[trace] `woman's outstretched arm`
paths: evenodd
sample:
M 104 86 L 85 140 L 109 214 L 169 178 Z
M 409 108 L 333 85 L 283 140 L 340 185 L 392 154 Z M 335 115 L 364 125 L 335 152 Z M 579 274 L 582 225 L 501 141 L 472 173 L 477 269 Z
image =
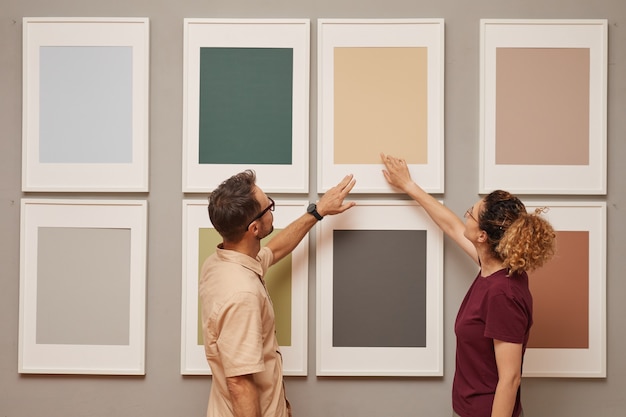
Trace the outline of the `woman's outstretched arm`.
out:
M 429 194 L 424 191 L 411 177 L 406 162 L 402 159 L 387 155 L 381 153 L 381 158 L 385 166 L 383 174 L 388 183 L 393 186 L 404 192 L 422 206 L 434 222 L 439 226 L 441 230 L 463 249 L 477 264 L 479 263 L 477 251 L 472 243 L 464 236 L 465 226 L 463 220 L 449 209 Z

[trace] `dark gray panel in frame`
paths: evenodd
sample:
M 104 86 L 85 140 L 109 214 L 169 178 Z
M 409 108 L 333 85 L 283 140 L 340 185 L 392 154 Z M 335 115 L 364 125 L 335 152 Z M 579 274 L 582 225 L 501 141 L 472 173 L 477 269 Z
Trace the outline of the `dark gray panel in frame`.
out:
M 426 347 L 426 274 L 427 234 L 426 230 L 333 230 L 333 347 Z

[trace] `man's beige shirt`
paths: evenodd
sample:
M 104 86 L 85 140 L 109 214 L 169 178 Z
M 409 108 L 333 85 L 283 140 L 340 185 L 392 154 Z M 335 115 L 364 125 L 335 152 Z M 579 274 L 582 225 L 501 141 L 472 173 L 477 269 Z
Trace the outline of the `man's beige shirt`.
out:
M 204 262 L 199 283 L 199 293 L 202 309 L 202 319 L 205 353 L 213 375 L 208 407 L 207 417 L 229 417 L 234 416 L 226 379 L 228 377 L 252 374 L 259 389 L 261 410 L 264 417 L 284 417 L 288 416 L 287 405 L 283 386 L 282 359 L 275 333 L 275 321 L 273 307 L 262 278 L 274 259 L 270 249 L 263 247 L 255 259 L 241 253 L 219 248 Z

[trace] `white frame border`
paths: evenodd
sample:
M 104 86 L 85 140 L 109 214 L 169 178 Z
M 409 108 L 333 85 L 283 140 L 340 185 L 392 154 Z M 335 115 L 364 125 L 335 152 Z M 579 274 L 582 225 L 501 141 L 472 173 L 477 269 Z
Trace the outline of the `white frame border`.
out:
M 606 226 L 606 202 L 547 202 L 526 202 L 529 213 L 540 207 L 549 207 L 547 213 L 542 214 L 553 226 L 556 231 L 589 231 L 589 349 L 555 349 L 527 348 L 525 353 L 523 377 L 561 377 L 606 378 Z
M 606 167 L 607 153 L 607 99 L 608 25 L 607 20 L 528 20 L 482 19 L 480 25 L 480 168 L 479 193 L 486 194 L 496 189 L 503 188 L 517 194 L 606 194 L 607 171 Z M 495 53 L 496 47 L 588 47 L 590 51 L 590 98 L 589 166 L 555 165 L 499 165 L 495 163 L 495 122 L 496 102 L 495 74 L 496 68 Z
M 145 375 L 146 265 L 147 241 L 147 202 L 136 200 L 91 200 L 23 199 L 21 203 L 20 301 L 19 314 L 19 339 L 18 372 L 24 374 L 32 373 L 49 374 L 86 374 Z M 131 232 L 130 310 L 129 319 L 129 345 L 57 345 L 36 343 L 38 227 L 119 228 L 129 228 Z
M 199 164 L 199 62 L 199 48 L 204 47 L 280 47 L 293 48 L 293 97 L 292 130 L 292 165 L 264 164 L 247 164 L 246 167 L 256 171 L 258 176 L 267 179 L 263 187 L 266 192 L 303 193 L 308 191 L 309 100 L 310 24 L 309 19 L 197 19 L 185 18 L 184 22 L 183 125 L 183 192 L 191 193 L 212 191 L 220 184 L 221 180 L 237 173 L 242 170 L 241 164 Z
M 334 68 L 333 51 L 336 46 L 371 47 L 428 47 L 428 164 L 410 164 L 409 168 L 413 176 L 422 180 L 421 185 L 428 193 L 443 193 L 444 185 L 444 19 L 318 19 L 318 134 L 317 147 L 318 159 L 317 184 L 318 192 L 322 193 L 333 187 L 348 172 L 352 172 L 359 180 L 351 193 L 398 193 L 384 179 L 381 173 L 382 162 L 378 164 L 334 164 L 334 153 L 333 149 L 334 137 Z
M 443 376 L 443 234 L 439 228 L 428 216 L 423 208 L 413 201 L 359 201 L 356 207 L 350 208 L 350 215 L 326 217 L 318 226 L 316 238 L 318 247 L 316 263 L 317 277 L 317 376 Z M 332 234 L 335 229 L 348 230 L 427 230 L 427 346 L 423 348 L 377 348 L 373 347 L 351 348 L 344 347 L 338 348 L 332 346 L 333 288 L 333 245 Z
M 213 228 L 207 210 L 208 204 L 206 200 L 184 199 L 183 204 L 183 246 L 181 349 L 181 375 L 210 375 L 211 371 L 205 356 L 204 346 L 197 345 L 198 319 L 198 266 L 199 262 L 197 250 L 199 242 L 196 231 L 201 228 Z M 307 376 L 308 280 L 308 238 L 304 238 L 292 253 L 292 298 L 291 346 L 280 346 L 283 362 L 283 375 L 288 376 Z M 308 201 L 275 199 L 276 209 L 273 213 L 274 217 L 274 227 L 278 229 L 286 227 L 289 223 L 305 213 Z
M 149 18 L 42 18 L 24 17 L 23 22 L 23 96 L 22 191 L 121 192 L 147 192 L 149 185 Z M 39 163 L 39 46 L 132 46 L 133 65 L 132 86 L 132 164 L 105 163 L 82 164 L 64 163 Z

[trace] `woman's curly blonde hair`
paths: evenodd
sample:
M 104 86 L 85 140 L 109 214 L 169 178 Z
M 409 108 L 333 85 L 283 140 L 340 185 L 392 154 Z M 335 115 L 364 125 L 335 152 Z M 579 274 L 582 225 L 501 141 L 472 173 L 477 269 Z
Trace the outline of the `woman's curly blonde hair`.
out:
M 479 227 L 487 233 L 489 243 L 494 256 L 502 260 L 503 264 L 509 271 L 509 275 L 524 271 L 531 271 L 540 267 L 553 257 L 555 252 L 556 234 L 553 228 L 547 220 L 540 215 L 547 209 L 543 208 L 536 209 L 534 213 L 527 213 L 525 206 L 518 198 L 505 191 L 497 190 L 485 197 L 482 211 L 479 215 Z

